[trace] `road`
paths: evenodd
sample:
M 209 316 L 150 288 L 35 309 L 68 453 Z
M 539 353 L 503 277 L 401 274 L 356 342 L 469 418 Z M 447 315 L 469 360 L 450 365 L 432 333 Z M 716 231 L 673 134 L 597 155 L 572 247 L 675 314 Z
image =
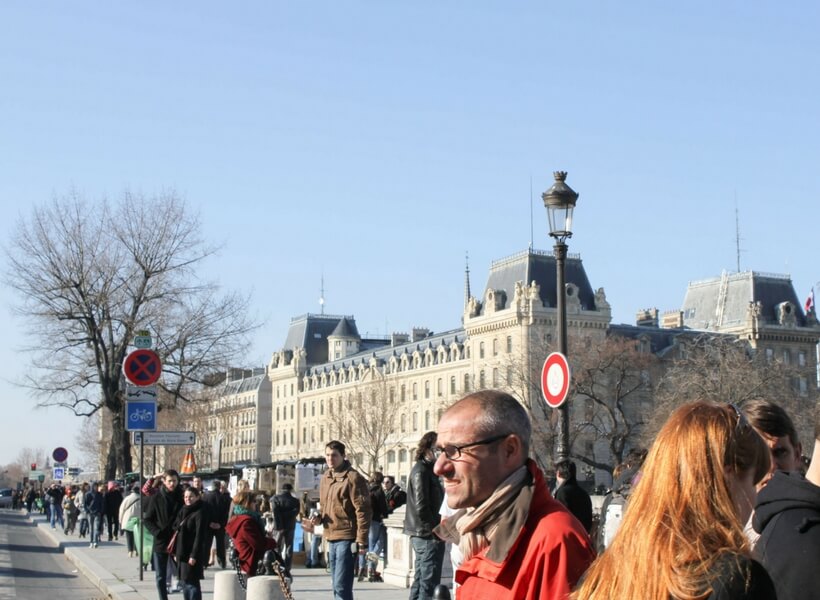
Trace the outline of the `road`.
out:
M 0 513 L 0 600 L 50 600 L 69 597 L 73 600 L 104 600 L 104 594 L 86 578 L 78 572 L 76 567 L 66 559 L 65 554 L 21 512 L 2 509 Z

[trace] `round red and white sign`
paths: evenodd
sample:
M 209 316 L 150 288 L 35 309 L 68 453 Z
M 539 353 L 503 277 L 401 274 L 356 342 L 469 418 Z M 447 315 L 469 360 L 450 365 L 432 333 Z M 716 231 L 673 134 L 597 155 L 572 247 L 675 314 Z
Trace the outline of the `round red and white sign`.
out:
M 541 383 L 542 393 L 547 405 L 553 408 L 558 408 L 565 402 L 568 394 L 570 382 L 570 374 L 569 365 L 566 357 L 562 354 L 558 352 L 553 352 L 546 359 L 543 366 L 541 376 Z

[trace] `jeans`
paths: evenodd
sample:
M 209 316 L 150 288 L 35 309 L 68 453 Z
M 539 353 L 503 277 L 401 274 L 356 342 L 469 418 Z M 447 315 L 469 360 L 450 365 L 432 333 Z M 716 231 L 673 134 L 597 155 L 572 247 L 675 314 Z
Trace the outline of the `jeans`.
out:
M 410 600 L 427 600 L 432 597 L 435 587 L 440 583 L 445 546 L 444 542 L 435 537 L 427 538 L 412 536 L 411 541 L 415 555 L 415 575 L 409 596 Z
M 382 544 L 382 534 L 386 529 L 381 521 L 372 520 L 370 525 L 368 543 L 368 551 L 378 555 L 382 552 L 384 548 Z M 376 572 L 377 567 L 377 562 L 368 562 L 367 567 L 368 571 Z M 360 568 L 364 568 L 365 564 L 364 557 L 362 557 L 362 561 L 360 563 Z
M 156 581 L 156 585 L 160 600 L 168 600 L 167 577 L 167 568 L 169 557 L 168 553 L 162 553 L 154 551 L 152 555 L 152 564 Z
M 101 514 L 89 513 L 90 538 L 90 542 L 97 545 L 99 542 L 99 538 L 103 528 L 103 521 L 105 516 Z
M 308 564 L 313 567 L 317 567 L 321 566 L 320 553 L 322 541 L 322 536 L 316 535 L 314 534 L 312 538 L 310 547 Z
M 202 600 L 202 594 L 199 580 L 194 583 L 184 582 L 183 581 L 182 586 L 183 600 Z
M 353 600 L 353 595 L 352 591 L 354 578 L 354 566 L 356 557 L 351 551 L 351 545 L 355 540 L 328 541 L 328 552 L 333 591 L 333 596 L 334 600 Z
M 284 562 L 284 568 L 287 573 L 290 573 L 292 561 L 294 536 L 295 530 L 293 529 L 289 529 L 287 530 L 282 530 L 277 546 L 278 546 L 278 550 Z
M 59 521 L 61 529 L 64 529 L 65 525 L 64 524 L 62 507 L 58 504 L 51 504 L 50 507 L 50 522 L 52 530 L 56 527 L 56 522 Z
M 110 542 L 112 538 L 112 532 L 114 539 L 118 539 L 119 529 L 119 522 L 118 515 L 110 515 L 110 514 L 106 516 L 107 523 L 108 539 Z

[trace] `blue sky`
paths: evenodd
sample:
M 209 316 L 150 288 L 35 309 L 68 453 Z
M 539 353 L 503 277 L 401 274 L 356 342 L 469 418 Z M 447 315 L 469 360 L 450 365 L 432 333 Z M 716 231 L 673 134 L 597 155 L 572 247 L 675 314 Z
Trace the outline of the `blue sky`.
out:
M 605 287 L 616 322 L 632 322 L 638 308 L 677 309 L 688 282 L 737 270 L 735 210 L 739 211 L 742 269 L 791 274 L 799 297 L 804 298 L 820 276 L 815 265 L 818 182 L 818 8 L 811 3 L 669 3 L 425 2 L 116 2 L 10 2 L 0 4 L 0 170 L 1 242 L 5 244 L 16 219 L 35 205 L 75 188 L 90 198 L 118 196 L 125 188 L 150 193 L 173 187 L 200 213 L 207 238 L 224 246 L 207 270 L 225 286 L 253 292 L 257 311 L 265 321 L 247 363 L 262 365 L 283 342 L 290 317 L 319 310 L 320 279 L 324 276 L 327 313 L 355 315 L 361 333 L 382 334 L 424 325 L 438 332 L 460 326 L 465 255 L 469 251 L 473 290 L 482 290 L 490 262 L 527 248 L 531 235 L 530 189 L 532 181 L 535 248 L 551 248 L 541 194 L 552 183 L 552 170 L 569 170 L 568 183 L 580 194 L 569 252 L 581 253 L 593 287 Z M 19 448 L 65 446 L 75 455 L 74 419 L 68 412 L 31 410 L 32 400 L 8 383 L 25 370 L 24 358 L 14 351 L 25 341 L 24 327 L 11 316 L 9 290 L 0 289 L 6 337 L 0 352 L 3 406 L 12 423 L 0 437 L 0 464 L 15 460 Z

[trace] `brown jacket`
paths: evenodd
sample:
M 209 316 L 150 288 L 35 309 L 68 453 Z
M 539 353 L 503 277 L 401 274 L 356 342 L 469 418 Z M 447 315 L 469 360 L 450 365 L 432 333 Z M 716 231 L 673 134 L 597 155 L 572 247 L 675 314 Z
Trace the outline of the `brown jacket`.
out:
M 320 487 L 321 520 L 325 530 L 325 539 L 329 541 L 355 540 L 361 548 L 367 548 L 369 527 L 371 519 L 371 509 L 367 481 L 345 461 L 337 472 L 329 468 L 321 478 Z

